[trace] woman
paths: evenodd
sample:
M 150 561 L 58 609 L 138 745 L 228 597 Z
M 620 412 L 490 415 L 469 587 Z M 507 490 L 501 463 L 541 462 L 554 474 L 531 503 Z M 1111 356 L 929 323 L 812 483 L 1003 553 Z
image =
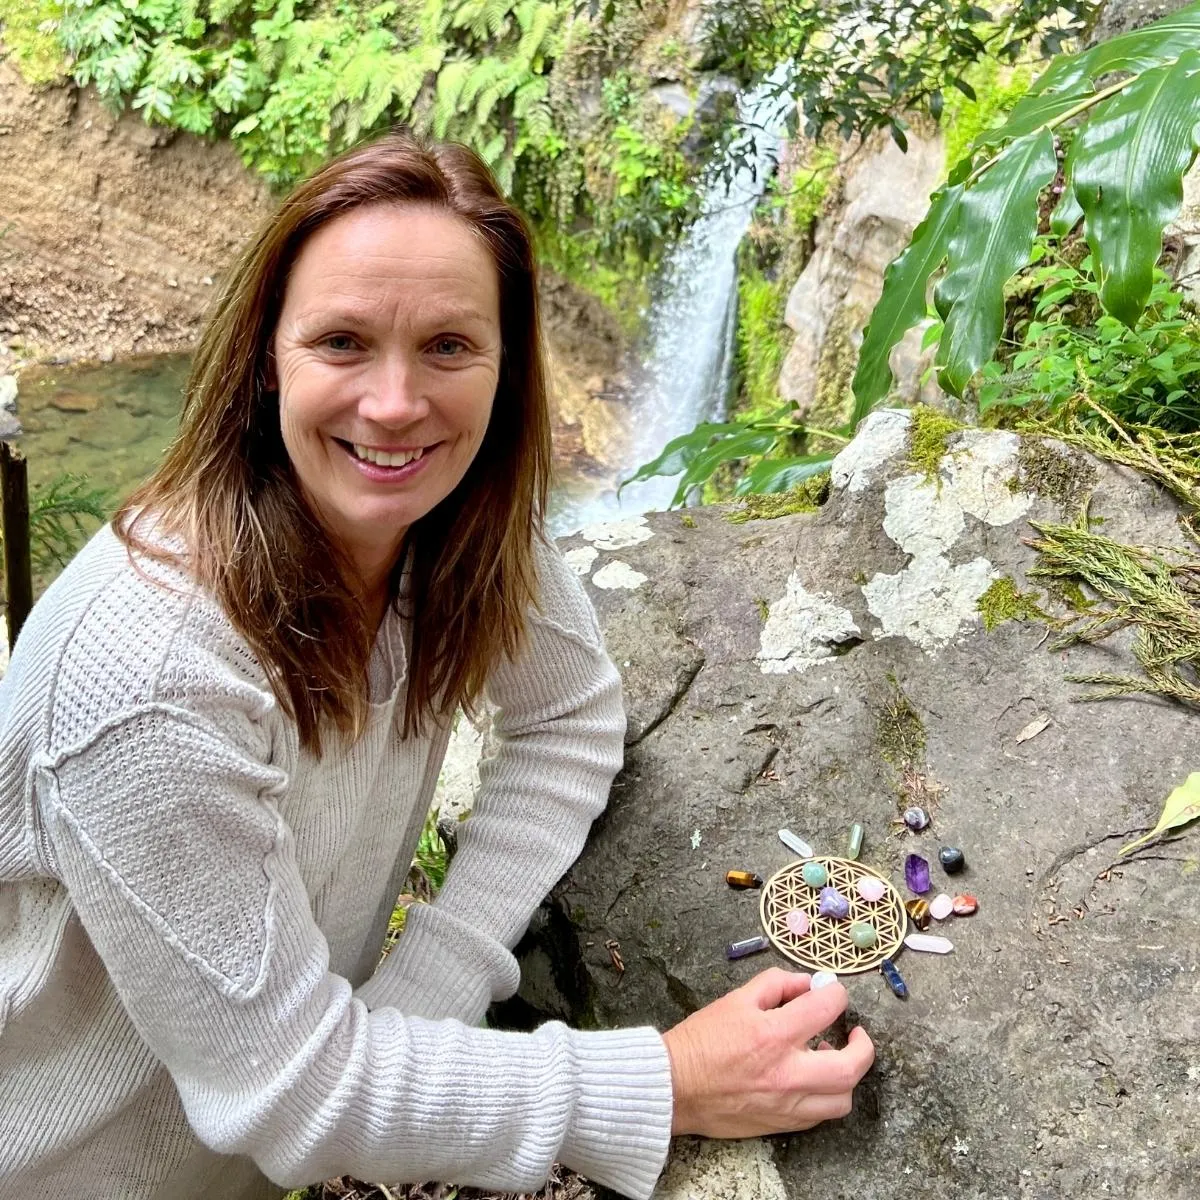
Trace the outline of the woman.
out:
M 262 1196 L 343 1173 L 379 1180 L 444 1178 L 507 1190 L 537 1187 L 555 1158 L 633 1197 L 651 1193 L 673 1131 L 733 1136 L 804 1127 L 844 1112 L 873 1052 L 861 1029 L 840 1052 L 805 1047 L 846 1005 L 840 986 L 808 995 L 808 977 L 771 970 L 663 1035 L 650 1028 L 580 1033 L 555 1023 L 524 1035 L 479 1028 L 487 1004 L 516 990 L 515 943 L 536 905 L 577 854 L 622 758 L 620 686 L 583 591 L 540 532 L 550 460 L 546 400 L 529 236 L 476 157 L 459 146 L 424 147 L 397 134 L 346 154 L 296 189 L 236 267 L 196 355 L 180 433 L 162 465 L 49 589 L 24 628 L 0 696 L 0 1197 L 91 1195 L 131 1200 Z M 482 791 L 437 904 L 412 909 L 400 944 L 376 971 L 379 947 L 432 795 L 454 710 L 486 692 L 499 708 L 500 753 L 484 767 Z

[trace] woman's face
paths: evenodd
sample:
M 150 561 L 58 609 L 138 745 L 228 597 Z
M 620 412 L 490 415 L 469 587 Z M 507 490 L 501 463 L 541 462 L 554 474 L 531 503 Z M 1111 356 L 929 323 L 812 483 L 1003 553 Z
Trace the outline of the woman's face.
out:
M 329 533 L 350 556 L 368 587 L 379 588 L 393 564 L 405 530 L 449 495 L 464 477 L 484 438 L 498 381 L 501 350 L 498 273 L 490 252 L 461 218 L 440 209 L 415 205 L 376 205 L 356 209 L 325 224 L 304 244 L 289 275 L 272 347 L 283 440 L 303 494 Z

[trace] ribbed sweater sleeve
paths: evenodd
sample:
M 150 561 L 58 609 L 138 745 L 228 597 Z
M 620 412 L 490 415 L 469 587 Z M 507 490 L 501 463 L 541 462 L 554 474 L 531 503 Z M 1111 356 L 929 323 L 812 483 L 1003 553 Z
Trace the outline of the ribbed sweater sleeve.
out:
M 622 763 L 625 722 L 618 674 L 605 653 L 594 612 L 578 581 L 551 547 L 539 548 L 540 610 L 530 618 L 527 642 L 517 658 L 494 672 L 487 693 L 496 706 L 497 754 L 481 765 L 481 787 L 471 816 L 460 829 L 458 851 L 435 903 L 410 907 L 403 936 L 380 968 L 358 993 L 372 1008 L 389 1003 L 410 1014 L 435 1018 L 449 1016 L 477 1025 L 490 1002 L 515 992 L 520 974 L 511 950 L 524 931 L 535 908 L 579 854 L 592 821 L 603 810 L 613 777 Z M 631 1195 L 640 1195 L 660 1170 L 668 1148 L 671 1117 L 670 1069 L 664 1046 L 654 1029 L 639 1029 L 622 1035 L 637 1039 L 637 1084 L 618 1071 L 592 1092 L 566 1132 L 559 1158 L 589 1177 Z

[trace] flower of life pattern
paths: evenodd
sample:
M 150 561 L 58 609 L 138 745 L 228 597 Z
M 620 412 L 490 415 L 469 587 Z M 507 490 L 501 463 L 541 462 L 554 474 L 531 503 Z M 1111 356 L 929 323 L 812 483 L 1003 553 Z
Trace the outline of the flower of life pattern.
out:
M 826 970 L 838 973 L 857 973 L 876 968 L 884 958 L 894 957 L 902 945 L 908 921 L 900 894 L 882 875 L 858 862 L 838 858 L 819 857 L 790 864 L 768 879 L 760 897 L 760 917 L 767 936 L 784 955 L 810 970 Z M 800 874 L 806 862 L 818 862 L 828 870 L 829 881 L 850 903 L 849 916 L 840 920 L 819 915 L 819 889 L 809 886 Z M 850 940 L 849 929 L 854 922 L 872 923 L 879 936 L 875 946 L 862 950 Z M 887 890 L 879 901 L 868 902 L 857 893 L 857 881 L 865 875 L 882 880 Z M 809 932 L 800 938 L 787 927 L 786 914 L 797 907 L 809 916 Z

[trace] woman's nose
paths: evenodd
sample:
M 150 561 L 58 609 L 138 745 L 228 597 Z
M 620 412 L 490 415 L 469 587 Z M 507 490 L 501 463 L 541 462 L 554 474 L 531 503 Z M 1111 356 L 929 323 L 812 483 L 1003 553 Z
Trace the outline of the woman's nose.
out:
M 361 416 L 380 425 L 397 428 L 414 423 L 429 414 L 429 402 L 425 395 L 424 380 L 420 365 L 397 356 L 379 360 L 368 376 L 366 390 L 359 406 Z

